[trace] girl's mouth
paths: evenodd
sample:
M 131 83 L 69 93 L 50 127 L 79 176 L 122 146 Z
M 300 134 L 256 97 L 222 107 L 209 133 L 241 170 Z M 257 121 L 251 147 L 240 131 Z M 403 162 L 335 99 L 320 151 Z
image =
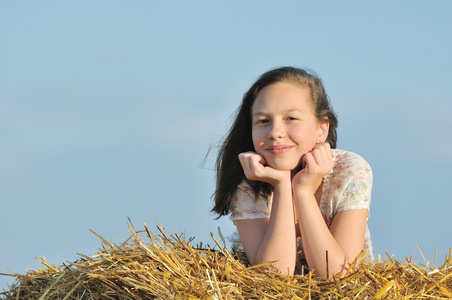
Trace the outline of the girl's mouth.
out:
M 289 151 L 292 147 L 293 146 L 283 145 L 280 145 L 276 146 L 271 146 L 266 148 L 266 151 L 272 154 L 278 155 L 279 154 L 283 154 Z

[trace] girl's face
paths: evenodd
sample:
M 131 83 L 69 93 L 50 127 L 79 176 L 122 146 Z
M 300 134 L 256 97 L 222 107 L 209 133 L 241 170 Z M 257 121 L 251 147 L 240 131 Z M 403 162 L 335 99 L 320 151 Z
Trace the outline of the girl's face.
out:
M 327 121 L 319 123 L 311 107 L 309 89 L 289 82 L 277 82 L 265 87 L 258 93 L 251 110 L 252 122 L 252 137 L 255 150 L 258 154 L 262 155 L 266 161 L 267 165 L 279 170 L 292 170 L 300 166 L 303 155 L 312 150 L 317 142 L 323 142 L 327 139 L 329 122 Z

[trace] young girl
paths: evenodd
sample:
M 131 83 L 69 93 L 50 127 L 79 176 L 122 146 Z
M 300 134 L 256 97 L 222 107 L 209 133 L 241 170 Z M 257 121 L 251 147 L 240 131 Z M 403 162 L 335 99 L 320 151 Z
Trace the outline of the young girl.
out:
M 373 262 L 372 247 L 367 226 L 372 184 L 372 171 L 367 162 L 358 155 L 347 151 L 336 149 L 337 128 L 337 117 L 330 106 L 328 97 L 319 78 L 303 69 L 285 67 L 267 71 L 255 82 L 244 96 L 232 127 L 220 149 L 217 160 L 217 185 L 213 211 L 222 216 L 232 213 L 231 219 L 236 225 L 242 246 L 251 265 L 273 262 L 269 267 L 293 275 L 301 260 L 305 260 L 315 275 L 325 278 L 334 273 L 344 274 L 362 250 L 366 262 Z

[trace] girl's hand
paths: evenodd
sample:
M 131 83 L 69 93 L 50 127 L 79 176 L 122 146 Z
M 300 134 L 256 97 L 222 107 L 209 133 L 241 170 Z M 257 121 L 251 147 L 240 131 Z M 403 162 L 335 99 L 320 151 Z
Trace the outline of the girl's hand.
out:
M 246 152 L 244 153 L 240 153 L 238 157 L 239 159 L 247 179 L 266 182 L 270 184 L 274 187 L 285 180 L 290 180 L 290 171 L 285 171 L 277 170 L 271 167 L 267 166 L 264 157 L 254 152 Z
M 302 164 L 303 168 L 293 177 L 292 182 L 292 186 L 294 190 L 304 191 L 311 193 L 315 193 L 318 188 L 322 182 L 323 177 L 328 174 L 331 170 L 334 164 L 332 158 L 331 149 L 329 143 L 320 143 L 315 146 L 311 151 L 305 154 L 302 158 Z

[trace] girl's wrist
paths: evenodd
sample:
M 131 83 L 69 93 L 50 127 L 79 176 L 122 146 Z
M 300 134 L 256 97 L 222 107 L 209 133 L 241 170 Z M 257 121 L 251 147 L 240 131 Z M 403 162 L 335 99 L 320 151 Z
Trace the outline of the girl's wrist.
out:
M 273 187 L 275 189 L 286 189 L 291 190 L 291 184 L 290 180 L 282 180 L 284 181 L 279 181 L 274 184 Z
M 299 196 L 311 195 L 315 194 L 318 188 L 321 184 L 322 182 L 322 178 L 317 179 L 313 178 L 312 178 L 308 180 L 304 179 L 305 180 L 299 180 L 302 178 L 298 177 L 294 177 L 292 180 L 292 190 L 294 195 L 298 194 Z
M 288 174 L 285 174 L 278 179 L 274 180 L 271 184 L 272 185 L 274 189 L 281 188 L 287 188 L 291 189 L 292 187 L 291 179 L 290 177 L 290 173 L 286 173 Z
M 315 195 L 315 191 L 311 188 L 305 187 L 296 187 L 292 186 L 292 191 L 296 199 L 300 199 L 300 200 L 309 198 L 314 196 Z

